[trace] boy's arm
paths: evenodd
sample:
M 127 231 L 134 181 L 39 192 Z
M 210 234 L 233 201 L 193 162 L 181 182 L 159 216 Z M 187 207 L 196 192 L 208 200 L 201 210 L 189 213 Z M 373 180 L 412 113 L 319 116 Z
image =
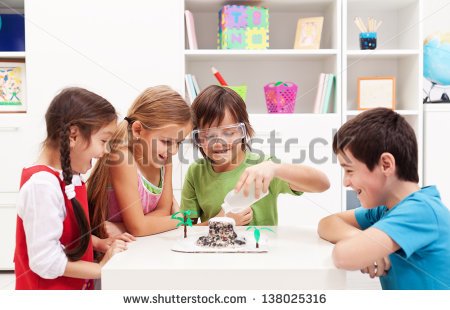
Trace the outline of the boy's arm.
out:
M 361 233 L 361 229 L 356 219 L 354 210 L 350 210 L 328 216 L 320 220 L 318 227 L 318 233 L 321 238 L 326 240 L 332 243 L 336 243 L 341 240 L 349 238 L 357 235 Z
M 375 261 L 378 261 L 386 257 L 400 248 L 398 244 L 384 232 L 376 228 L 369 228 L 356 234 L 355 236 L 338 241 L 335 246 L 333 252 L 333 260 L 337 268 L 349 270 L 358 270 L 373 265 Z

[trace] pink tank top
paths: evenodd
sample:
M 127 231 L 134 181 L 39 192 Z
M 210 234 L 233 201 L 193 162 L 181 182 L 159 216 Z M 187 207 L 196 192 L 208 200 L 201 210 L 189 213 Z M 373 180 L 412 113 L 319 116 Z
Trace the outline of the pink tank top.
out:
M 160 199 L 161 194 L 155 194 L 148 190 L 143 183 L 142 174 L 138 171 L 138 190 L 144 214 L 147 214 L 155 210 Z M 107 220 L 113 222 L 123 222 L 121 214 L 121 209 L 114 191 L 112 187 L 107 188 L 108 204 L 108 215 Z M 162 169 L 161 174 L 161 184 L 164 184 L 164 178 L 163 180 L 164 173 L 164 169 Z M 162 193 L 162 187 L 160 192 Z

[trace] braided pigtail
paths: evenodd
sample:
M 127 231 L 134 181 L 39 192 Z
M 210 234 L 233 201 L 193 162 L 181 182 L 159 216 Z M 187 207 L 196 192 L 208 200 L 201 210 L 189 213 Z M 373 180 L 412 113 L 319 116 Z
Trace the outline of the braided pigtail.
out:
M 68 199 L 71 201 L 74 213 L 80 232 L 80 236 L 77 240 L 76 244 L 71 246 L 66 247 L 65 252 L 70 261 L 76 261 L 82 258 L 88 247 L 91 237 L 89 223 L 85 213 L 80 204 L 75 197 L 75 191 L 74 186 L 72 183 L 72 176 L 73 176 L 71 167 L 69 138 L 70 132 L 70 128 L 69 124 L 64 124 L 60 133 L 60 151 L 61 165 L 63 173 L 63 178 L 66 185 L 65 189 L 65 193 Z

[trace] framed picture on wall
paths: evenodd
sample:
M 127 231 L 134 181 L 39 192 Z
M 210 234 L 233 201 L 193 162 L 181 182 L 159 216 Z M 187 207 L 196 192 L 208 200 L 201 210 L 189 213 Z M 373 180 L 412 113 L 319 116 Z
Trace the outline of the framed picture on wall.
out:
M 0 113 L 21 113 L 26 112 L 26 91 L 25 68 L 25 61 L 21 59 L 0 59 Z
M 396 99 L 395 98 L 395 77 L 389 76 L 391 77 L 358 77 L 358 110 L 365 110 L 378 107 L 383 107 L 395 110 Z
M 320 49 L 320 44 L 324 17 L 311 17 L 309 18 L 300 18 L 297 23 L 297 26 L 295 38 L 294 49 Z

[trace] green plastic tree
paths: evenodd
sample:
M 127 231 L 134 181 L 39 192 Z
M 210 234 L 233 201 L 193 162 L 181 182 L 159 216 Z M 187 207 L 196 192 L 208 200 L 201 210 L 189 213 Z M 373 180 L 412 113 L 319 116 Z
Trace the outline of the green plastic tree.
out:
M 254 229 L 254 236 L 256 243 L 256 248 L 259 248 L 259 242 L 262 230 L 266 230 L 268 231 L 275 232 L 271 229 L 266 227 L 259 228 L 255 226 L 250 226 L 245 230 L 247 231 L 251 229 Z
M 179 222 L 176 227 L 182 226 L 183 224 L 184 228 L 184 238 L 187 238 L 187 226 L 193 227 L 192 226 L 192 221 L 190 217 L 190 215 L 197 214 L 197 212 L 195 211 L 187 210 L 185 211 L 180 211 L 173 214 L 172 214 L 171 218 L 174 219 L 178 220 Z M 180 214 L 184 217 L 180 217 L 176 215 Z

